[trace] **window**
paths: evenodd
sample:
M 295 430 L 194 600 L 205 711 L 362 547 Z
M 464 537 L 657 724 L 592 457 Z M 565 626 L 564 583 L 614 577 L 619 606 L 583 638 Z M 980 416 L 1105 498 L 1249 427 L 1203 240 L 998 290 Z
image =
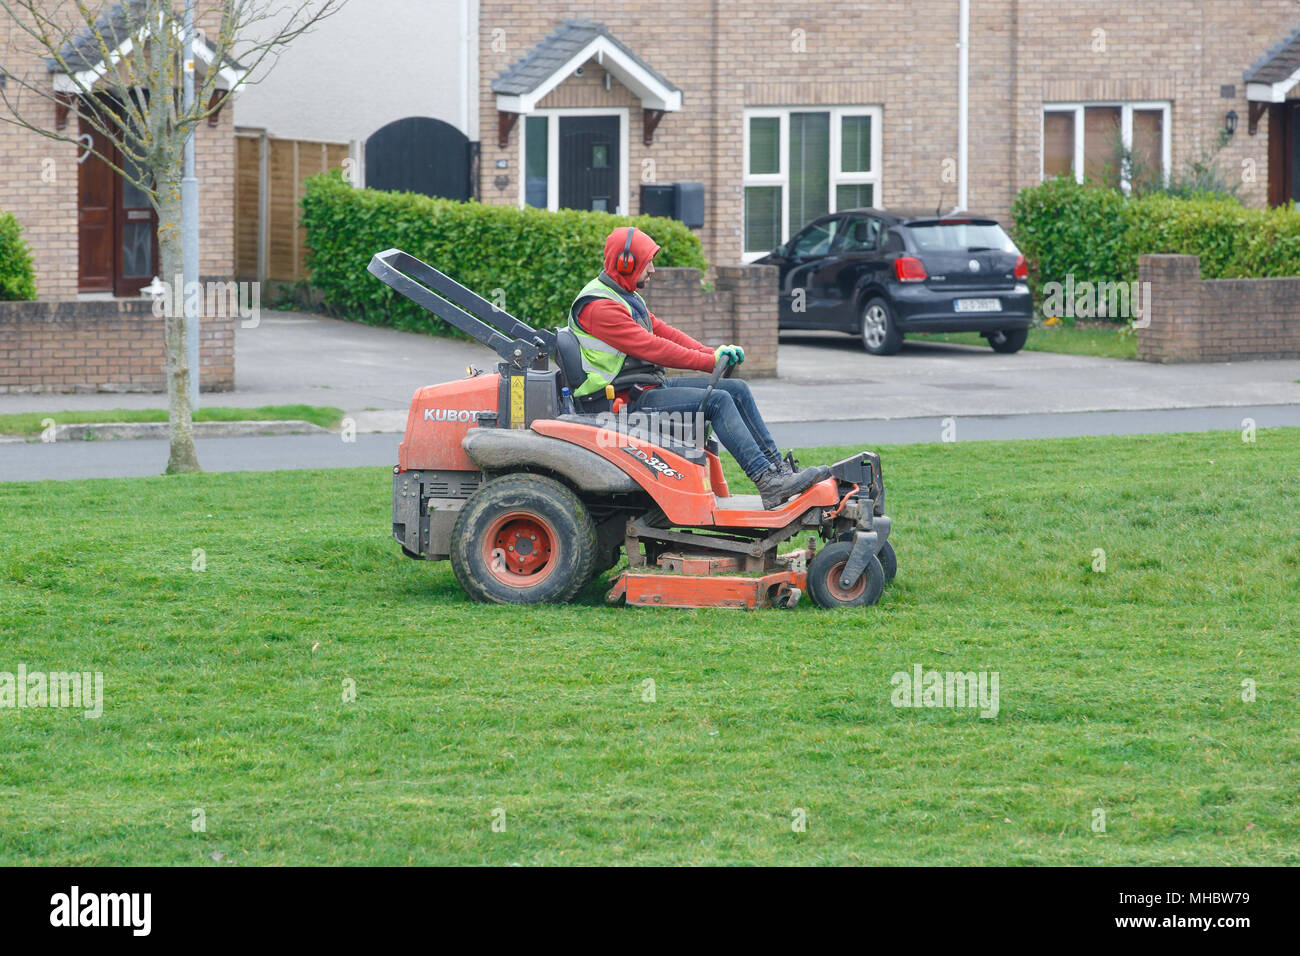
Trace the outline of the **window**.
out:
M 876 249 L 879 237 L 881 221 L 873 218 L 856 218 L 848 220 L 840 235 L 839 251 L 847 253 L 860 252 L 870 252 Z
M 993 250 L 1007 252 L 1018 251 L 1011 239 L 997 223 L 966 222 L 954 220 L 931 225 L 909 226 L 918 251 L 953 251 L 972 252 Z
M 873 107 L 837 107 L 825 109 L 752 109 L 745 112 L 744 141 L 744 256 L 748 261 L 765 254 L 814 219 L 836 211 L 877 205 L 880 201 L 880 109 Z
M 840 219 L 832 219 L 808 227 L 796 236 L 790 245 L 789 253 L 790 257 L 817 257 L 827 255 L 841 223 Z
M 1044 106 L 1043 125 L 1042 176 L 1046 179 L 1064 175 L 1083 183 L 1085 178 L 1129 191 L 1135 183 L 1168 181 L 1170 161 L 1169 103 L 1049 104 Z
M 540 208 L 547 208 L 548 200 L 548 117 L 533 115 L 525 118 L 525 203 L 529 206 Z

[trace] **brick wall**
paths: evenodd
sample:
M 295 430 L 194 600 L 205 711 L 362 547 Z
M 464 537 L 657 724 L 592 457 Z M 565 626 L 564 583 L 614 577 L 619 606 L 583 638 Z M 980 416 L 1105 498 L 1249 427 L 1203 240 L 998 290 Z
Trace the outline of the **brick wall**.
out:
M 745 378 L 769 377 L 777 375 L 778 302 L 777 269 L 773 266 L 725 266 L 717 268 L 713 291 L 704 291 L 701 270 L 690 268 L 658 268 L 643 294 L 654 315 L 707 345 L 738 344 L 746 351 L 746 360 L 740 370 Z
M 953 0 L 815 0 L 786 6 L 713 0 L 677 0 L 656 6 L 630 0 L 481 0 L 479 97 L 482 135 L 483 202 L 519 203 L 520 122 L 505 149 L 498 148 L 492 79 L 570 17 L 604 22 L 615 36 L 683 91 L 683 110 L 663 116 L 651 147 L 643 146 L 641 106 L 616 80 L 606 92 L 603 72 L 589 62 L 582 77 L 569 77 L 539 105 L 628 108 L 630 213 L 639 211 L 639 181 L 702 181 L 706 188 L 706 221 L 699 233 L 710 262 L 724 265 L 740 261 L 743 218 L 743 112 L 753 106 L 861 105 L 882 107 L 882 180 L 877 206 L 931 208 L 955 204 L 957 183 L 945 177 L 945 164 L 957 157 L 957 3 Z M 982 0 L 971 5 L 970 98 L 970 207 L 1006 219 L 1016 193 L 1040 178 L 1042 104 L 1088 100 L 1170 101 L 1172 161 L 1176 169 L 1211 146 L 1230 109 L 1240 116 L 1240 128 L 1219 160 L 1229 179 L 1239 178 L 1248 203 L 1264 204 L 1268 177 L 1268 124 L 1249 137 L 1243 71 L 1300 22 L 1297 0 L 1099 0 L 1070 4 L 1055 0 Z M 1231 99 L 1220 96 L 1226 85 L 1235 87 Z
M 154 316 L 152 302 L 141 300 L 96 300 L 63 302 L 0 303 L 0 392 L 166 392 L 163 318 Z M 200 330 L 201 391 L 231 391 L 234 387 L 234 317 L 204 317 Z
M 1150 282 L 1148 302 L 1150 325 L 1138 330 L 1138 359 L 1157 362 L 1213 362 L 1300 357 L 1300 277 L 1257 279 L 1201 280 L 1199 257 L 1176 255 L 1146 255 L 1139 257 L 1139 282 Z

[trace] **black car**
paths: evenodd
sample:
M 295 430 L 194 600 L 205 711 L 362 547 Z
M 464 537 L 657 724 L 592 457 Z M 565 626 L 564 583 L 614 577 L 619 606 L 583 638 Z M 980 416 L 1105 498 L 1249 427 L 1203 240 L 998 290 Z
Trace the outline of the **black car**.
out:
M 867 351 L 881 356 L 898 352 L 906 333 L 979 331 L 997 352 L 1014 353 L 1024 345 L 1033 315 L 1026 260 L 995 219 L 956 213 L 947 216 L 855 209 L 819 217 L 759 262 L 780 267 L 780 330 L 827 329 L 859 335 Z

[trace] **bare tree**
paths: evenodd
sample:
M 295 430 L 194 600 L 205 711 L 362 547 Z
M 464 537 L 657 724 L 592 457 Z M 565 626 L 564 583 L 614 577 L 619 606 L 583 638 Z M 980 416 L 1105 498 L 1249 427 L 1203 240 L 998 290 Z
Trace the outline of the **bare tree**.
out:
M 339 7 L 345 0 L 198 0 L 194 23 L 209 26 L 209 33 L 199 29 L 195 63 L 184 63 L 185 32 L 180 0 L 0 0 L 0 15 L 10 19 L 13 42 L 0 63 L 7 81 L 0 85 L 0 99 L 9 110 L 0 112 L 0 120 L 30 129 L 53 140 L 77 143 L 82 120 L 108 145 L 91 151 L 147 196 L 157 215 L 161 276 L 169 282 L 182 273 L 181 189 L 186 141 L 250 75 L 263 75 L 286 45 Z M 185 308 L 167 308 L 164 319 L 170 431 L 169 473 L 200 470 L 193 440 Z M 202 76 L 188 109 L 181 93 L 186 70 L 198 73 L 201 60 Z M 169 289 L 174 304 L 191 292 L 173 287 Z M 51 99 L 61 120 L 47 126 Z

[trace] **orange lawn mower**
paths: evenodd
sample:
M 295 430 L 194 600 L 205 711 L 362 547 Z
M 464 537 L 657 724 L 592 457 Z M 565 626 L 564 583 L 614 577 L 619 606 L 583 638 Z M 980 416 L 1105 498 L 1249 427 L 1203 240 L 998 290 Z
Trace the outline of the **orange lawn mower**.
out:
M 393 534 L 408 558 L 450 561 L 457 580 L 472 599 L 513 605 L 569 601 L 584 585 L 628 557 L 607 595 L 609 603 L 664 607 L 793 608 L 806 591 L 821 608 L 874 605 L 896 570 L 878 455 L 865 450 L 831 465 L 831 476 L 775 508 L 765 511 L 759 496 L 730 495 L 719 458 L 719 447 L 700 410 L 692 421 L 645 424 L 616 406 L 610 387 L 604 407 L 577 413 L 569 396 L 586 379 L 577 338 L 570 329 L 536 330 L 428 265 L 396 248 L 375 255 L 367 270 L 391 288 L 496 352 L 501 359 L 494 373 L 469 368 L 465 379 L 421 388 L 413 396 L 394 474 Z M 779 554 L 779 546 L 806 531 L 807 547 Z M 723 356 L 711 374 L 710 391 L 729 368 Z

